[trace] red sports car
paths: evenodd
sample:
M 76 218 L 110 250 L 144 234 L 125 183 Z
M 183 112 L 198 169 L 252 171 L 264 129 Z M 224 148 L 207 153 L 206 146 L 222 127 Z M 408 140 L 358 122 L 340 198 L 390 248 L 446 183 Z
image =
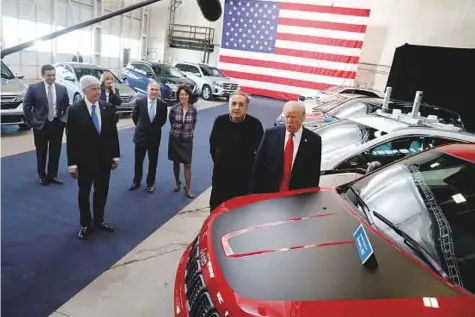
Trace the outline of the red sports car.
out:
M 475 317 L 475 145 L 461 145 L 455 144 L 420 153 L 387 166 L 350 183 L 334 188 L 317 188 L 285 193 L 252 195 L 233 199 L 223 204 L 207 218 L 198 236 L 185 251 L 177 270 L 174 295 L 176 317 L 239 317 L 254 316 L 289 317 Z

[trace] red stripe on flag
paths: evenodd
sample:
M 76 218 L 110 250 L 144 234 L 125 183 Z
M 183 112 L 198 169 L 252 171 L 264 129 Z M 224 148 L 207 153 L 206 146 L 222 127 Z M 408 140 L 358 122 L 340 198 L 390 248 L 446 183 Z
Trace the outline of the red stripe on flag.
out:
M 356 72 L 352 71 L 347 71 L 330 69 L 299 65 L 276 62 L 259 60 L 246 58 L 241 58 L 221 55 L 219 58 L 219 62 L 226 63 L 241 65 L 261 67 L 280 70 L 292 71 L 332 77 L 346 78 L 353 79 L 356 77 Z
M 225 75 L 232 78 L 241 79 L 271 83 L 297 87 L 302 88 L 314 89 L 319 90 L 324 90 L 328 88 L 332 85 L 301 80 L 292 79 L 280 77 L 266 75 L 246 73 L 244 72 L 231 71 L 222 69 Z
M 242 86 L 241 85 L 240 90 L 248 94 L 250 94 L 258 96 L 262 96 L 276 99 L 285 101 L 296 100 L 297 100 L 298 96 L 297 94 L 293 94 L 284 92 L 280 92 L 276 91 L 249 87 Z
M 328 6 L 307 4 L 295 3 L 289 3 L 281 2 L 280 5 L 280 9 L 289 10 L 303 11 L 307 12 L 324 13 L 353 16 L 369 17 L 370 13 L 370 10 L 366 9 L 351 8 L 341 7 Z
M 278 25 L 284 25 L 300 27 L 313 28 L 326 29 L 330 30 L 352 32 L 361 33 L 365 33 L 367 26 L 365 25 L 350 24 L 334 22 L 330 22 L 316 21 L 306 20 L 291 18 L 279 18 Z
M 276 39 L 278 40 L 295 41 L 293 42 L 307 43 L 318 44 L 322 45 L 343 47 L 352 48 L 362 48 L 364 42 L 355 40 L 338 39 L 321 37 L 305 35 L 290 34 L 284 33 L 277 33 Z
M 315 52 L 292 49 L 282 48 L 275 48 L 275 54 L 279 55 L 283 55 L 297 57 L 307 58 L 319 60 L 324 60 L 328 61 L 344 63 L 353 64 L 358 64 L 360 58 L 356 56 L 349 56 L 333 54 Z

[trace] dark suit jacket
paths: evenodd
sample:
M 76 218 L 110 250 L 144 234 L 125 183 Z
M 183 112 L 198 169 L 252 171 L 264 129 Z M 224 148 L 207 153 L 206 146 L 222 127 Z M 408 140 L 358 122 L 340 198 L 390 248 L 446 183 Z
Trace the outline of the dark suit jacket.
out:
M 113 110 L 116 115 L 116 120 L 117 123 L 119 120 L 119 118 L 117 114 L 116 114 L 117 108 L 117 107 L 121 105 L 122 101 L 120 97 L 120 94 L 118 89 L 116 88 L 114 93 L 109 95 L 109 100 L 108 102 L 113 106 Z M 104 87 L 102 85 L 101 88 L 101 93 L 100 100 L 106 102 L 106 92 Z
M 167 118 L 167 105 L 162 101 L 158 99 L 157 100 L 155 115 L 154 119 L 151 123 L 148 110 L 148 98 L 144 97 L 137 100 L 132 113 L 132 120 L 136 126 L 133 141 L 137 144 L 144 147 L 153 146 L 159 146 L 161 138 L 161 129 L 166 122 Z
M 91 168 L 111 166 L 113 158 L 120 158 L 120 149 L 117 128 L 115 121 L 115 115 L 110 104 L 99 100 L 99 107 L 101 115 L 101 134 L 98 133 L 93 123 L 85 101 L 83 100 L 72 105 L 69 110 L 66 129 L 67 141 L 67 146 L 68 166 L 76 165 L 80 168 Z
M 251 181 L 250 193 L 265 193 L 278 192 L 283 177 L 284 161 L 284 152 L 285 126 L 279 126 L 267 130 L 264 134 L 255 159 Z M 292 170 L 289 188 L 291 190 L 315 187 L 319 186 L 321 158 L 321 137 L 305 128 L 303 128 L 302 136 Z
M 48 118 L 49 109 L 47 95 L 44 82 L 40 82 L 29 85 L 23 103 L 23 111 L 27 122 L 34 130 L 41 130 L 44 126 Z M 69 98 L 66 87 L 55 82 L 56 96 L 56 105 L 58 112 L 58 116 L 65 124 L 67 120 L 67 112 L 69 105 Z

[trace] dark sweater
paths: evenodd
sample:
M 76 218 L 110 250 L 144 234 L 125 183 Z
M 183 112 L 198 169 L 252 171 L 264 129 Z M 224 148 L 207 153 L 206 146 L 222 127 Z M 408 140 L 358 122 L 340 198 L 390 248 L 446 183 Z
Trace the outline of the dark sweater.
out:
M 210 152 L 214 163 L 213 176 L 213 186 L 219 186 L 230 191 L 235 191 L 240 192 L 243 190 L 247 191 L 251 177 L 254 158 L 264 132 L 262 124 L 258 119 L 250 115 L 246 115 L 245 119 L 240 122 L 232 122 L 229 115 L 225 114 L 216 118 L 210 138 Z

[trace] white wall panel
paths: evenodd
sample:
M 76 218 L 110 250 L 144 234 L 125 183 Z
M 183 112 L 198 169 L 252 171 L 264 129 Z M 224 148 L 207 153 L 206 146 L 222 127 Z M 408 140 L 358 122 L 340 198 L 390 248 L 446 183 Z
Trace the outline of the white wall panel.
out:
M 93 7 L 94 0 L 2 0 L 2 38 L 1 42 L 3 48 L 10 47 L 46 34 L 53 32 L 52 23 L 56 24 L 58 30 L 68 27 L 93 18 L 94 14 Z M 71 61 L 76 50 L 80 50 L 85 62 L 92 62 L 92 47 L 93 39 L 91 26 L 77 31 L 63 35 L 55 39 L 36 44 L 32 47 L 5 57 L 4 61 L 11 67 L 14 72 L 23 72 L 27 79 L 38 79 L 41 64 Z M 141 9 L 134 13 L 135 19 L 125 18 L 129 21 L 126 27 L 121 25 L 122 16 L 116 17 L 103 23 L 103 30 L 101 60 L 102 65 L 119 74 L 122 67 L 121 52 L 124 48 L 130 48 L 132 55 L 138 56 L 139 50 L 139 42 L 142 28 L 141 21 Z M 108 5 L 116 10 L 120 8 L 120 0 L 109 0 Z M 127 6 L 142 0 L 128 0 Z M 122 40 L 121 35 L 122 28 L 124 30 Z M 56 5 L 56 16 L 53 10 Z
M 167 39 L 166 39 L 168 28 L 169 16 L 169 12 L 170 0 L 163 0 L 150 6 L 150 14 L 148 42 L 149 60 L 156 62 L 164 62 L 164 50 L 167 45 L 166 43 Z
M 372 9 L 361 55 L 357 78 L 358 84 L 379 89 L 384 89 L 395 49 L 406 43 L 418 45 L 424 45 L 475 48 L 475 0 L 459 0 L 453 1 L 441 0 L 305 0 L 281 0 L 291 2 L 301 2 L 315 4 Z M 216 31 L 215 43 L 220 44 L 222 20 L 211 24 L 202 17 L 194 0 L 184 1 L 177 10 L 175 23 L 214 27 Z M 201 59 L 201 52 L 168 48 L 165 42 L 165 57 L 170 56 L 174 61 L 181 60 L 197 61 Z M 213 53 L 210 58 L 210 64 L 216 64 L 218 59 L 218 53 Z

